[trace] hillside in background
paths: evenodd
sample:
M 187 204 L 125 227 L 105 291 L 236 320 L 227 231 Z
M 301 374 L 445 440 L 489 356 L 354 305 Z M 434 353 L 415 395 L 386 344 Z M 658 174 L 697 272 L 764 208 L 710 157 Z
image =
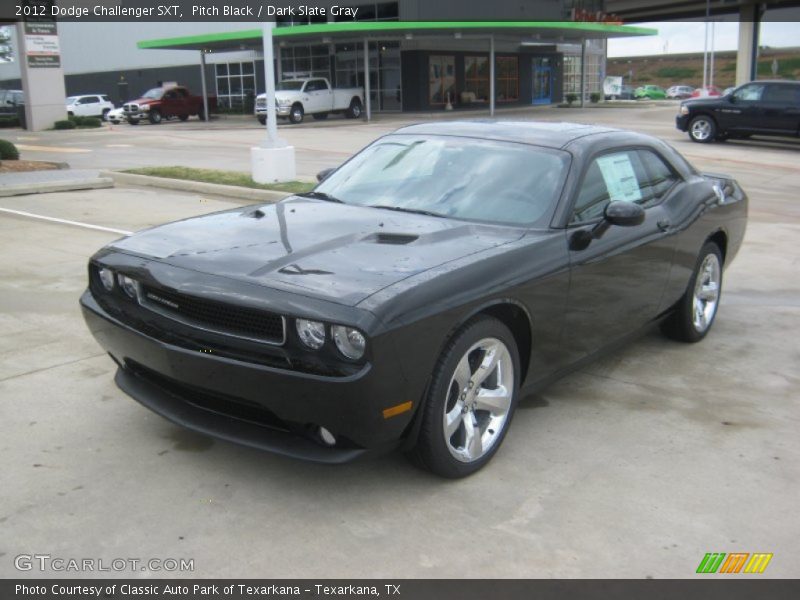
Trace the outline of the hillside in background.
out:
M 672 85 L 683 84 L 698 87 L 702 85 L 703 53 L 672 54 L 645 56 L 609 58 L 607 62 L 607 76 L 624 76 L 626 84 L 632 85 L 655 84 L 666 88 Z M 760 48 L 758 63 L 758 79 L 800 79 L 800 46 L 789 48 Z M 724 88 L 735 85 L 736 63 L 736 51 L 731 51 L 715 52 L 713 84 L 720 88 Z M 773 61 L 777 61 L 777 75 L 773 76 Z

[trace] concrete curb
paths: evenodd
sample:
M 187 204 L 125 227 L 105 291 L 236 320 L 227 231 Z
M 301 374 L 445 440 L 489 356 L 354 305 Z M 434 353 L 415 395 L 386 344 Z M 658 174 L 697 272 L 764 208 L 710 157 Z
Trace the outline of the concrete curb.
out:
M 114 187 L 114 180 L 108 177 L 99 177 L 97 178 L 71 181 L 67 180 L 65 181 L 45 182 L 33 184 L 0 185 L 0 197 L 4 197 L 42 193 L 69 191 L 92 189 L 102 189 Z
M 150 176 L 112 171 L 104 171 L 100 173 L 105 177 L 110 177 L 118 184 L 143 186 L 221 196 L 254 202 L 262 202 L 275 203 L 292 194 L 286 192 L 252 189 L 243 187 Z

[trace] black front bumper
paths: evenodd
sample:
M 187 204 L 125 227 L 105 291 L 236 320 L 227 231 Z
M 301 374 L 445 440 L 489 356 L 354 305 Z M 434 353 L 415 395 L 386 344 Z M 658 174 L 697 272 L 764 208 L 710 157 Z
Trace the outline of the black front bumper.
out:
M 412 398 L 397 363 L 391 360 L 383 369 L 369 363 L 353 375 L 332 377 L 282 369 L 183 348 L 153 338 L 126 325 L 104 310 L 88 290 L 81 298 L 82 311 L 90 331 L 120 367 L 115 379 L 120 388 L 147 408 L 184 427 L 219 438 L 279 454 L 322 463 L 340 463 L 349 461 L 368 451 L 385 451 L 397 447 L 412 420 L 412 411 L 386 419 L 382 410 L 412 400 L 415 409 L 419 398 Z M 317 426 L 323 426 L 337 436 L 337 445 L 327 447 L 318 437 Z
M 690 120 L 690 115 L 680 115 L 680 114 L 676 116 L 676 128 L 685 133 L 688 129 L 688 125 Z

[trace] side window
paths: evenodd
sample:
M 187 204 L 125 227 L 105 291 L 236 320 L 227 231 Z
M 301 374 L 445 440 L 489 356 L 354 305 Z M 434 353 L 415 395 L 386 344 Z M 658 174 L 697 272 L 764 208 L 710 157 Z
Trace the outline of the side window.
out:
M 738 101 L 753 102 L 760 101 L 764 90 L 764 84 L 752 84 L 739 88 L 734 95 Z
M 771 84 L 766 87 L 764 94 L 764 101 L 772 103 L 790 105 L 800 103 L 800 86 L 775 84 Z
M 110 102 L 109 97 L 107 95 L 103 95 L 102 97 L 101 95 L 101 100 L 104 102 Z
M 643 165 L 638 151 L 632 150 L 603 154 L 593 159 L 583 178 L 570 222 L 574 224 L 586 222 L 601 218 L 608 203 L 612 201 L 624 201 L 633 202 L 647 206 L 653 199 L 652 186 L 648 185 L 649 178 Z
M 637 152 L 643 165 L 646 179 L 640 182 L 640 185 L 644 190 L 646 187 L 651 198 L 649 204 L 653 204 L 659 201 L 674 184 L 678 181 L 678 177 L 664 160 L 654 152 L 647 150 L 639 150 Z

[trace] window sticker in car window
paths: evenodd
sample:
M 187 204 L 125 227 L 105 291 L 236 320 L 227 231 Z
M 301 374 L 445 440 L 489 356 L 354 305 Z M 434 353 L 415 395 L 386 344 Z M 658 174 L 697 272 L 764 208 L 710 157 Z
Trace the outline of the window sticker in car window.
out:
M 627 153 L 621 153 L 600 157 L 596 160 L 605 181 L 610 201 L 622 201 L 635 202 L 643 199 L 630 157 Z

